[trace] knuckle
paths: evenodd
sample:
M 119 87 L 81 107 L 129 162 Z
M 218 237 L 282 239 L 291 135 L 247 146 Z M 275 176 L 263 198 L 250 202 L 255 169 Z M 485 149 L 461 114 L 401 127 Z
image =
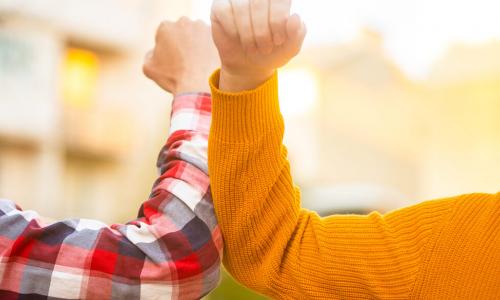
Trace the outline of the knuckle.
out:
M 147 63 L 144 63 L 142 69 L 143 73 L 146 77 L 151 78 L 152 76 L 152 72 L 153 74 L 152 68 L 149 62 L 145 62 Z
M 177 25 L 181 27 L 187 27 L 193 25 L 194 23 L 191 19 L 185 16 L 183 16 L 176 22 L 176 26 Z
M 168 30 L 171 24 L 170 22 L 166 21 L 162 21 L 158 26 L 157 31 L 156 29 L 155 39 L 158 40 L 164 32 Z
M 161 22 L 158 27 L 157 31 L 161 31 L 166 29 L 170 27 L 172 23 L 169 21 L 165 20 Z

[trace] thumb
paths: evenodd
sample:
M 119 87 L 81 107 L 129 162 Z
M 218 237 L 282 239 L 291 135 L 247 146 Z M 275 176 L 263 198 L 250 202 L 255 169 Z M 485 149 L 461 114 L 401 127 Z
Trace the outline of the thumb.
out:
M 287 47 L 291 55 L 295 56 L 299 53 L 302 47 L 307 31 L 306 27 L 304 23 L 301 19 L 299 15 L 295 14 L 291 15 L 287 22 L 287 32 L 288 38 Z

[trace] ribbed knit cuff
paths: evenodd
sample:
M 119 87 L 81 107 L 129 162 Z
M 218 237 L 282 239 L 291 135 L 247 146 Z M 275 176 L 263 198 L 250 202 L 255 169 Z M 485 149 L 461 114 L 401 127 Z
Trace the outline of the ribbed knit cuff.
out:
M 220 69 L 210 77 L 210 85 L 212 92 L 212 121 L 211 138 L 216 139 L 221 142 L 242 143 L 251 143 L 259 140 L 262 136 L 270 131 L 277 131 L 283 128 L 283 122 L 279 107 L 278 94 L 278 85 L 277 72 L 270 79 L 254 90 L 237 93 L 230 93 L 219 90 Z

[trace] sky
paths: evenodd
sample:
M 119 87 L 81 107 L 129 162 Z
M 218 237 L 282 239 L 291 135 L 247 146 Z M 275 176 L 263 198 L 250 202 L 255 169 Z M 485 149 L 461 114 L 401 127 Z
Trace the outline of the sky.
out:
M 308 36 L 304 47 L 312 47 L 319 45 L 344 43 L 355 38 L 363 28 L 369 27 L 379 31 L 384 39 L 384 46 L 388 53 L 407 75 L 415 79 L 422 79 L 426 77 L 430 70 L 433 63 L 451 46 L 458 43 L 472 44 L 477 43 L 482 43 L 495 39 L 500 40 L 500 0 L 293 0 L 293 11 L 301 15 L 308 26 Z M 211 0 L 198 0 L 197 16 L 207 20 Z

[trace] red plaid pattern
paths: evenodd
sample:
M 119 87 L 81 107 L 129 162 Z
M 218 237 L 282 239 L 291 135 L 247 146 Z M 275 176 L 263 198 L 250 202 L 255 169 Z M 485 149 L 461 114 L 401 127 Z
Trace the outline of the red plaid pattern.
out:
M 0 200 L 0 299 L 199 299 L 218 285 L 223 244 L 221 234 L 216 221 L 210 190 L 207 162 L 207 143 L 211 118 L 211 99 L 209 94 L 187 94 L 176 97 L 173 102 L 170 135 L 159 156 L 157 166 L 161 175 L 155 183 L 149 199 L 143 203 L 137 219 L 128 223 L 109 226 L 97 221 L 83 219 L 77 220 L 67 220 L 48 225 L 42 224 L 35 212 L 23 211 L 9 200 Z

